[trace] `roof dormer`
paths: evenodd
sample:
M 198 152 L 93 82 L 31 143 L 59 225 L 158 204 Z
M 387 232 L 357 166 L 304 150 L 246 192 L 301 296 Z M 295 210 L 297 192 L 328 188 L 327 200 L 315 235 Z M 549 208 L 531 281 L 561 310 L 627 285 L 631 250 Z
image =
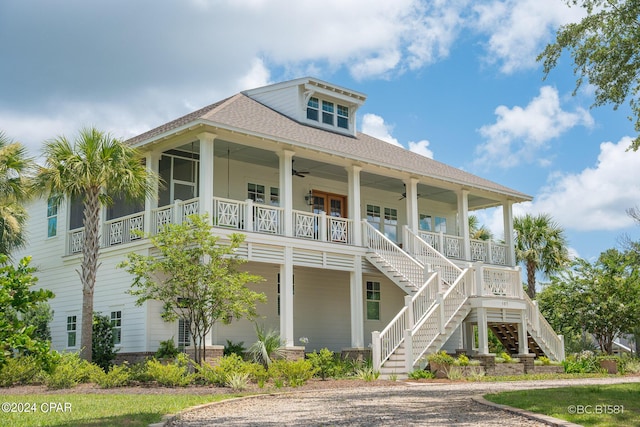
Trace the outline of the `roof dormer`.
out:
M 244 94 L 301 123 L 328 130 L 354 136 L 356 132 L 356 112 L 366 99 L 364 94 L 311 78 L 303 78 L 258 88 L 243 92 Z

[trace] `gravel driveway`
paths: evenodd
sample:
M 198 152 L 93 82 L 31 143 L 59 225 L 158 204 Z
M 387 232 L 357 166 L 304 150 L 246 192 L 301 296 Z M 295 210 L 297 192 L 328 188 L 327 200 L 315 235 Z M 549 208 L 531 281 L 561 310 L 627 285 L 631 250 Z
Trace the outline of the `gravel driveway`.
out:
M 607 384 L 629 382 L 640 382 L 640 377 L 613 377 L 606 378 L 488 383 L 481 382 L 465 383 L 405 383 L 391 387 L 367 387 L 348 389 L 321 390 L 258 396 L 216 403 L 185 412 L 166 425 L 171 426 L 372 426 L 414 426 L 419 425 L 442 426 L 543 426 L 548 424 L 475 402 L 471 398 L 477 395 L 502 391 L 593 384 Z M 568 406 L 579 402 L 566 402 Z

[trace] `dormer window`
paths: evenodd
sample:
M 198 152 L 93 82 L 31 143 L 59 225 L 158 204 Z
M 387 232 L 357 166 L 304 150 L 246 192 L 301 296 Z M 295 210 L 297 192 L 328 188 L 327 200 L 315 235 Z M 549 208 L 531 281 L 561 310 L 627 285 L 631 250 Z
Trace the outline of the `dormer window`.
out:
M 316 97 L 310 97 L 307 103 L 307 110 L 306 115 L 308 120 L 320 122 L 325 125 L 333 126 L 345 129 L 349 129 L 349 107 L 324 100 L 320 100 Z M 320 117 L 320 104 L 322 108 L 322 113 Z

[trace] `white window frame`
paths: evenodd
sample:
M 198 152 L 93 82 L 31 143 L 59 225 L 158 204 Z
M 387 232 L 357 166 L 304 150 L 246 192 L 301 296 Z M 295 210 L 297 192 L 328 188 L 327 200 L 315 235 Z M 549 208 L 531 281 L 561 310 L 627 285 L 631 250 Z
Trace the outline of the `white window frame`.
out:
M 313 96 L 309 98 L 305 107 L 305 117 L 307 121 L 324 127 L 342 129 L 349 131 L 351 130 L 350 107 L 330 98 L 325 98 L 317 96 Z
M 58 213 L 58 205 L 54 203 L 52 198 L 47 199 L 47 238 L 57 237 Z M 51 233 L 52 228 L 51 226 L 53 223 L 53 233 Z
M 77 327 L 78 323 L 77 318 L 79 317 L 75 314 L 67 315 L 66 328 L 67 335 L 66 348 L 77 348 L 78 344 L 77 338 Z M 73 343 L 71 346 L 70 341 L 71 337 L 73 337 Z
M 120 346 L 122 342 L 122 310 L 118 309 L 120 310 L 115 310 L 110 312 L 110 323 L 112 327 L 113 333 L 113 341 L 115 346 Z
M 373 280 L 367 280 L 365 283 L 365 302 L 366 320 L 371 321 L 379 321 L 381 317 L 381 282 Z M 378 318 L 369 318 L 369 304 L 377 304 L 377 312 Z M 371 291 L 372 295 L 377 294 L 378 298 L 369 298 Z M 371 284 L 371 289 L 369 288 Z

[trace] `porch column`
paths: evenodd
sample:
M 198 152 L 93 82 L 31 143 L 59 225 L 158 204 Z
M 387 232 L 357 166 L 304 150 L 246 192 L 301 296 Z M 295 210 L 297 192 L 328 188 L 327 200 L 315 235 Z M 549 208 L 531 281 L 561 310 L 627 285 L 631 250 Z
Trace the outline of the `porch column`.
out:
M 463 322 L 463 347 L 467 355 L 472 356 L 475 343 L 475 336 L 474 331 L 473 324 L 469 322 Z
M 485 355 L 489 354 L 488 343 L 488 332 L 487 317 L 486 308 L 482 307 L 477 307 L 477 316 L 478 338 L 478 353 L 481 355 Z
M 348 176 L 348 217 L 350 217 L 352 221 L 351 226 L 352 228 L 353 244 L 357 246 L 362 246 L 361 208 L 360 203 L 361 198 L 360 191 L 360 172 L 363 168 L 357 165 L 353 165 L 346 168 Z
M 153 210 L 158 207 L 159 186 L 159 182 L 155 180 L 151 198 L 146 196 L 145 201 L 144 232 L 149 233 L 153 233 L 155 227 L 154 225 Z M 154 174 L 158 175 L 159 167 L 160 153 L 152 152 L 147 152 L 145 156 L 145 165 L 148 172 Z
M 528 341 L 526 323 L 527 319 L 526 318 L 526 311 L 522 309 L 520 317 L 520 322 L 517 327 L 518 328 L 519 346 L 518 353 L 521 355 L 528 354 Z
M 505 244 L 507 248 L 507 265 L 514 266 L 516 265 L 515 248 L 514 236 L 513 219 L 513 201 L 509 200 L 503 202 L 503 211 L 504 233 L 504 238 Z
M 293 275 L 293 249 L 289 246 L 284 247 L 285 257 L 285 262 L 280 267 L 280 335 L 285 343 L 285 347 L 294 347 L 294 331 L 293 312 L 294 308 L 293 301 L 294 296 Z
M 468 203 L 468 198 L 469 190 L 463 189 L 457 192 L 458 218 L 459 222 L 458 226 L 459 234 L 463 238 L 464 246 L 464 252 L 463 256 L 466 261 L 471 261 L 471 252 L 470 237 L 469 226 Z
M 351 317 L 351 348 L 364 348 L 364 345 L 363 296 L 362 263 L 362 258 L 359 254 L 354 257 L 354 268 L 352 272 L 350 272 L 350 295 Z
M 207 214 L 209 217 L 209 224 L 213 223 L 214 212 L 213 207 L 214 185 L 214 142 L 216 135 L 208 132 L 204 132 L 197 135 L 200 144 L 199 179 L 199 211 L 201 215 Z
M 417 187 L 418 179 L 413 177 L 403 181 L 405 185 L 406 197 L 407 224 L 410 230 L 417 232 L 419 227 L 418 226 L 419 223 L 418 214 Z
M 293 191 L 292 186 L 293 182 L 292 177 L 292 159 L 295 153 L 293 151 L 285 149 L 278 153 L 279 161 L 279 186 L 281 207 L 284 209 L 284 215 L 283 219 L 284 223 L 284 236 L 293 236 L 293 217 L 292 213 L 293 205 Z

